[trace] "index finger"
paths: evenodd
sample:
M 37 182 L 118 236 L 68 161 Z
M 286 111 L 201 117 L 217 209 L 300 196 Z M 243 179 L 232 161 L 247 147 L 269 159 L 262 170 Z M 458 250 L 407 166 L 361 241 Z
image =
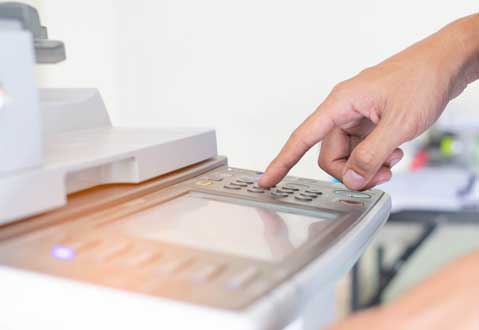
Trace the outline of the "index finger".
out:
M 281 150 L 277 157 L 269 164 L 265 172 L 258 182 L 259 186 L 270 187 L 278 183 L 310 148 L 321 141 L 334 127 L 334 123 L 330 109 L 320 107 L 311 115 L 295 130 Z

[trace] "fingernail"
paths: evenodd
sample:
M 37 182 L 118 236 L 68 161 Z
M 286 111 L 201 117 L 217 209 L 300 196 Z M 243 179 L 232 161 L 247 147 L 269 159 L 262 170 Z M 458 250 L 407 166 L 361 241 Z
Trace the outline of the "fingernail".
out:
M 390 166 L 391 168 L 397 164 L 401 159 L 402 158 L 396 158 L 398 159 L 394 159 L 390 161 Z
M 351 189 L 355 190 L 359 190 L 365 186 L 365 179 L 360 175 L 351 169 L 348 169 L 343 177 L 343 183 Z

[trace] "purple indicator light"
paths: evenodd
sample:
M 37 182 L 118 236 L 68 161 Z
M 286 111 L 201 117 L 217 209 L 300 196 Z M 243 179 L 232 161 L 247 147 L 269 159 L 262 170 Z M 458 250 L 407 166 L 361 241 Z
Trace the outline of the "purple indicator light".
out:
M 75 254 L 74 250 L 68 247 L 57 245 L 52 248 L 51 253 L 54 258 L 64 261 L 69 261 L 75 258 Z

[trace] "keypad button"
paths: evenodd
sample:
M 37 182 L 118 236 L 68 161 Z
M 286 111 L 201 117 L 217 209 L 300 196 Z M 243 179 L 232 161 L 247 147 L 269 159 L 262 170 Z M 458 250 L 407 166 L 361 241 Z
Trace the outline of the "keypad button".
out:
M 309 188 L 309 186 L 305 184 L 295 183 L 293 183 L 289 182 L 285 184 L 285 186 L 295 188 L 301 189 L 305 189 Z
M 280 187 L 280 189 L 284 190 L 293 191 L 297 191 L 301 190 L 299 188 L 287 185 L 285 186 Z
M 264 190 L 251 188 L 248 188 L 247 191 L 253 193 L 264 193 Z
M 352 206 L 364 206 L 364 203 L 359 201 L 353 200 L 340 200 L 339 202 L 345 205 Z
M 259 276 L 259 272 L 257 268 L 253 267 L 250 267 L 234 275 L 230 278 L 227 280 L 225 284 L 227 289 L 233 290 L 237 290 L 242 288 L 251 282 L 255 277 Z
M 169 259 L 164 261 L 155 266 L 154 271 L 156 273 L 161 275 L 162 274 L 172 274 L 177 273 L 184 269 L 188 268 L 193 262 L 193 258 L 171 258 Z
M 216 181 L 218 182 L 223 181 L 224 177 L 219 174 L 213 174 L 208 176 L 207 175 L 206 179 L 212 181 Z
M 276 189 L 276 192 L 283 194 L 293 194 L 294 192 L 294 191 L 279 189 L 280 188 Z
M 371 195 L 364 193 L 355 191 L 343 190 L 337 190 L 336 189 L 335 194 L 342 196 L 354 198 L 364 199 L 368 199 L 371 198 Z
M 309 188 L 305 190 L 305 192 L 311 194 L 321 195 L 324 193 L 320 190 L 318 190 L 313 188 Z
M 91 252 L 94 258 L 99 262 L 108 262 L 115 258 L 127 253 L 131 249 L 130 245 L 123 243 L 108 243 Z
M 256 180 L 255 178 L 247 176 L 242 176 L 240 177 L 239 177 L 237 181 L 243 183 L 249 184 L 253 184 Z
M 230 184 L 231 186 L 246 187 L 249 185 L 244 183 L 238 182 L 231 182 Z
M 202 283 L 210 281 L 213 277 L 217 276 L 221 271 L 222 267 L 218 265 L 208 264 L 197 267 L 196 267 L 186 272 L 184 275 L 190 280 L 197 283 Z
M 290 195 L 286 193 L 275 192 L 277 191 L 273 192 L 271 192 L 271 194 L 273 197 L 277 197 L 282 198 L 287 197 Z
M 300 201 L 307 202 L 311 202 L 312 200 L 312 198 L 308 197 L 299 196 L 295 196 L 295 199 Z
M 252 186 L 252 188 L 259 190 L 270 190 L 270 188 L 261 187 L 255 184 L 255 185 Z
M 317 198 L 318 195 L 315 194 L 301 193 L 300 192 L 299 196 L 309 198 Z
M 144 266 L 157 260 L 160 259 L 160 254 L 149 251 L 137 251 L 137 253 L 133 253 L 127 256 L 123 257 L 119 261 L 120 264 L 125 267 L 139 267 Z
M 225 185 L 224 188 L 232 190 L 239 190 L 242 188 L 239 186 Z
M 213 184 L 213 182 L 209 180 L 202 180 L 195 182 L 196 185 L 203 186 L 209 186 Z

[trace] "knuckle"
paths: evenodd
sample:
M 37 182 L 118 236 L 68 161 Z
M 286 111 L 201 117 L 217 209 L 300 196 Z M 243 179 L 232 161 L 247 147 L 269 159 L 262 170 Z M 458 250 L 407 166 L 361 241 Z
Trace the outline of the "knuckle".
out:
M 340 96 L 345 93 L 348 89 L 348 83 L 345 81 L 339 83 L 334 86 L 331 92 L 331 95 L 336 96 Z
M 328 167 L 329 163 L 325 156 L 324 157 L 323 153 L 320 153 L 319 157 L 318 158 L 318 166 L 322 169 L 326 171 L 328 170 Z
M 340 82 L 334 86 L 332 90 L 332 94 L 336 94 L 343 95 L 348 94 L 357 87 L 357 77 L 353 77 L 346 80 Z
M 318 166 L 325 172 L 330 175 L 334 177 L 336 177 L 336 176 L 331 166 L 330 167 L 331 163 L 328 160 L 323 157 L 319 157 L 318 162 Z
M 358 146 L 354 152 L 353 163 L 357 168 L 358 169 L 363 172 L 367 172 L 375 168 L 377 161 L 374 152 L 366 147 Z
M 350 80 L 344 80 L 338 83 L 334 86 L 333 90 L 340 91 L 347 90 L 350 82 Z

